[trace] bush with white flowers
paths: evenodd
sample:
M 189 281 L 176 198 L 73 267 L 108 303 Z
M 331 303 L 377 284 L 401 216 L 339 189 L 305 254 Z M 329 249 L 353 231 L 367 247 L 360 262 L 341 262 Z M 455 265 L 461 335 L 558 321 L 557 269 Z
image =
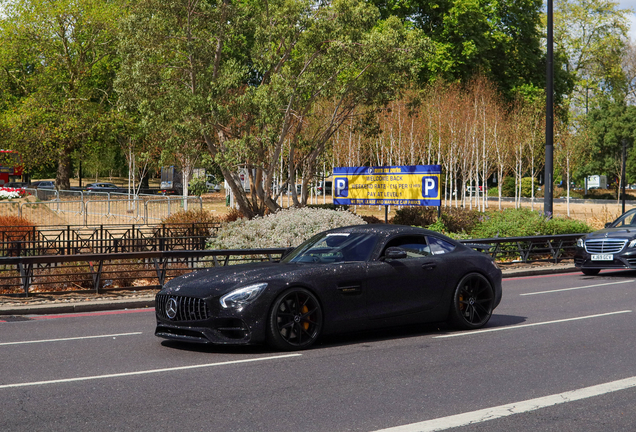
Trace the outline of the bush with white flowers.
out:
M 314 235 L 322 231 L 343 226 L 366 224 L 364 220 L 349 211 L 338 211 L 305 207 L 284 209 L 272 214 L 250 220 L 242 219 L 222 225 L 216 236 L 209 239 L 206 248 L 215 250 L 228 249 L 241 249 L 272 248 L 297 246 Z
M 25 195 L 25 191 L 24 189 L 14 188 L 0 188 L 0 200 L 8 200 L 20 198 Z

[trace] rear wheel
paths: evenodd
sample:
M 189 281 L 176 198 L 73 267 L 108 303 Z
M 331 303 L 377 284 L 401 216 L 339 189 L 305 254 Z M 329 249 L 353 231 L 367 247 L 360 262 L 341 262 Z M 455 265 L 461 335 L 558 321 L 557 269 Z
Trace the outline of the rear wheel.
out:
M 460 329 L 474 329 L 482 327 L 488 322 L 492 314 L 494 302 L 494 292 L 490 283 L 483 275 L 476 273 L 472 273 L 463 277 L 458 284 L 455 290 L 452 302 L 449 321 L 454 326 Z
M 278 349 L 289 351 L 305 349 L 312 345 L 319 336 L 322 326 L 322 313 L 319 301 L 311 292 L 303 288 L 293 288 L 281 294 L 275 301 L 271 309 L 268 320 L 268 341 L 270 345 Z
M 592 276 L 597 275 L 600 271 L 600 269 L 581 269 L 582 273 L 585 275 Z

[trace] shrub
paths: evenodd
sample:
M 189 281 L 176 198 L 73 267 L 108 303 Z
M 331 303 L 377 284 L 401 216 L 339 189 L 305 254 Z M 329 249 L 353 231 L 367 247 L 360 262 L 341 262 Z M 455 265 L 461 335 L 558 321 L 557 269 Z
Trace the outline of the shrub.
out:
M 369 216 L 359 216 L 368 224 L 380 224 L 384 223 L 384 220 L 382 220 L 377 217 L 372 215 L 367 215 Z
M 469 233 L 476 227 L 482 215 L 482 213 L 477 210 L 472 210 L 460 207 L 459 208 L 451 207 L 446 208 L 442 208 L 441 219 L 448 232 L 459 233 Z
M 20 255 L 20 249 L 31 247 L 24 242 L 30 242 L 34 241 L 34 234 L 33 230 L 35 224 L 24 218 L 16 216 L 0 216 L 0 244 L 6 256 L 16 256 Z
M 556 217 L 549 219 L 539 212 L 526 209 L 507 209 L 502 211 L 492 211 L 484 214 L 473 230 L 469 233 L 472 238 L 510 237 L 563 234 L 574 233 L 584 233 L 591 232 L 592 228 L 585 223 L 580 221 L 560 218 Z
M 312 208 L 314 208 L 332 210 L 339 210 L 344 211 L 349 209 L 349 205 L 337 205 L 330 203 L 328 204 L 309 204 L 305 207 Z
M 245 218 L 244 214 L 239 210 L 234 208 L 230 208 L 226 214 L 221 219 L 222 222 L 226 222 L 227 223 L 237 221 L 237 220 Z
M 226 224 L 218 231 L 217 236 L 209 239 L 207 249 L 243 249 L 297 246 L 315 234 L 325 230 L 344 226 L 364 224 L 364 220 L 356 215 L 347 211 L 338 211 L 319 209 L 305 208 L 291 208 L 251 220 L 241 219 Z
M 405 207 L 396 211 L 396 216 L 392 219 L 392 223 L 397 224 L 426 227 L 434 225 L 437 227 L 444 226 L 444 233 L 451 232 L 459 233 L 466 232 L 470 232 L 478 223 L 481 213 L 477 210 L 469 210 L 464 208 L 446 207 L 442 208 L 441 217 L 441 225 L 438 224 L 438 211 L 437 207 Z
M 393 224 L 407 225 L 414 226 L 419 226 L 423 227 L 431 225 L 437 221 L 437 215 L 438 211 L 437 208 L 427 207 L 403 207 L 402 209 L 398 209 L 392 221 Z
M 220 218 L 216 216 L 210 211 L 203 209 L 193 209 L 185 211 L 180 211 L 172 214 L 161 221 L 162 224 L 169 224 L 173 225 L 180 224 L 203 223 L 207 223 L 211 224 L 220 222 Z
M 180 211 L 169 216 L 162 220 L 162 224 L 169 229 L 169 236 L 197 236 L 206 237 L 210 235 L 210 228 L 221 223 L 221 219 L 208 210 L 202 209 L 195 209 L 197 210 Z
M 6 188 L 2 187 L 1 189 L 0 187 L 0 200 L 9 200 L 19 198 L 21 198 L 27 195 L 26 190 L 23 188 Z

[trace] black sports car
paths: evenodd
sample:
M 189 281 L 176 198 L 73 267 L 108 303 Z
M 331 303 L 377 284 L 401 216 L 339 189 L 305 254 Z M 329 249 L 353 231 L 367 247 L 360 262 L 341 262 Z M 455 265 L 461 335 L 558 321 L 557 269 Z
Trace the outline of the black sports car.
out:
M 156 296 L 156 336 L 181 341 L 220 344 L 250 344 L 267 343 L 277 349 L 288 350 L 304 349 L 313 344 L 320 335 L 413 323 L 448 321 L 460 329 L 475 329 L 485 326 L 502 297 L 501 272 L 491 257 L 435 232 L 415 227 L 377 224 L 353 226 L 326 231 L 315 236 L 290 252 L 279 263 L 257 263 L 203 269 L 171 280 Z
M 605 228 L 589 234 L 578 240 L 574 260 L 575 264 L 585 275 L 596 275 L 603 269 L 636 269 L 636 208 L 625 213 L 613 222 L 606 224 Z

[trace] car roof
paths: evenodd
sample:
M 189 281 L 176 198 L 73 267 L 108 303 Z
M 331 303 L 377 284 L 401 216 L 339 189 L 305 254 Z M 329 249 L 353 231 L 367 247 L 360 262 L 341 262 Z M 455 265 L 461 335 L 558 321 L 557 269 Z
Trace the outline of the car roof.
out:
M 444 238 L 448 237 L 435 231 L 433 231 L 419 227 L 403 225 L 385 224 L 368 224 L 364 225 L 356 225 L 337 228 L 331 230 L 328 232 L 340 232 L 363 233 L 373 233 L 378 235 L 387 237 L 398 234 L 429 235 L 433 235 Z M 456 243 L 453 239 L 448 239 Z

